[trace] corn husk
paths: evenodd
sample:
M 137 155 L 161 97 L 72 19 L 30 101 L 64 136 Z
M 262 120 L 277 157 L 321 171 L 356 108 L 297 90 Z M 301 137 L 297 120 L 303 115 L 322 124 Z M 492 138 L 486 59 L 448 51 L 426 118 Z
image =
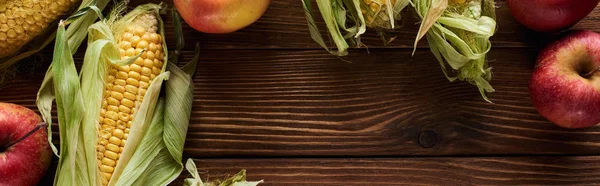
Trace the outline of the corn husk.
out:
M 51 111 L 53 99 L 56 98 L 60 139 L 60 149 L 54 148 L 59 157 L 54 185 L 101 185 L 101 178 L 96 160 L 97 129 L 105 77 L 110 64 L 126 65 L 132 63 L 137 57 L 121 60 L 115 36 L 119 36 L 125 26 L 142 13 L 152 13 L 159 17 L 158 12 L 162 5 L 148 4 L 139 6 L 124 16 L 120 16 L 125 6 L 120 4 L 109 18 L 93 24 L 88 30 L 88 46 L 79 76 L 75 67 L 65 22 L 58 27 L 53 60 L 38 94 L 37 105 L 46 123 L 52 123 Z M 166 185 L 174 180 L 183 169 L 182 154 L 190 116 L 193 85 L 191 78 L 191 73 L 187 73 L 175 65 L 177 61 L 169 61 L 163 65 L 162 73 L 155 78 L 149 86 L 143 101 L 135 113 L 128 139 L 108 185 Z M 193 73 L 196 61 L 192 61 L 186 68 Z M 159 30 L 164 39 L 163 23 L 159 20 Z M 167 45 L 163 43 L 164 54 L 167 54 Z M 165 62 L 170 57 L 164 55 Z
M 489 39 L 496 32 L 495 9 L 493 0 L 468 0 L 464 3 L 450 2 L 447 0 L 413 0 L 413 5 L 422 22 L 414 44 L 415 50 L 418 42 L 422 37 L 426 37 L 431 50 L 440 64 L 444 74 L 450 81 L 461 80 L 476 85 L 481 95 L 486 101 L 491 102 L 486 96 L 486 92 L 495 92 L 489 82 L 492 77 L 492 68 L 488 66 L 486 59 L 486 55 L 491 48 L 491 43 Z
M 235 175 L 223 181 L 217 180 L 208 183 L 204 183 L 200 177 L 198 171 L 197 167 L 192 159 L 188 159 L 186 163 L 186 168 L 190 173 L 193 178 L 188 178 L 184 180 L 184 186 L 256 186 L 264 182 L 263 180 L 257 181 L 246 181 L 246 170 L 242 170 Z
M 16 69 L 19 65 L 17 63 L 37 53 L 43 49 L 55 39 L 57 27 L 52 25 L 59 25 L 57 24 L 52 24 L 24 48 L 20 52 L 8 57 L 0 58 L 0 87 L 19 73 L 27 73 L 24 71 L 29 71 L 33 67 L 26 67 L 22 69 Z M 83 0 L 80 5 L 71 17 L 72 22 L 70 27 L 67 30 L 66 36 L 69 41 L 70 50 L 75 53 L 87 35 L 86 29 L 98 19 L 97 14 L 92 11 L 102 11 L 108 4 L 112 0 Z M 35 64 L 30 66 L 36 66 Z
M 397 0 L 392 4 L 390 0 L 386 0 L 381 4 L 381 8 L 379 8 L 374 11 L 368 8 L 368 5 L 362 0 L 316 0 L 319 11 L 326 24 L 329 38 L 332 39 L 338 51 L 329 48 L 320 32 L 315 20 L 311 0 L 302 0 L 311 38 L 322 47 L 332 54 L 340 56 L 344 56 L 348 54 L 347 49 L 350 47 L 359 47 L 363 46 L 360 40 L 360 36 L 366 32 L 367 28 L 371 28 L 377 31 L 383 39 L 386 45 L 394 38 L 389 38 L 386 33 L 397 26 L 395 22 L 401 19 L 400 12 L 409 4 L 410 0 Z

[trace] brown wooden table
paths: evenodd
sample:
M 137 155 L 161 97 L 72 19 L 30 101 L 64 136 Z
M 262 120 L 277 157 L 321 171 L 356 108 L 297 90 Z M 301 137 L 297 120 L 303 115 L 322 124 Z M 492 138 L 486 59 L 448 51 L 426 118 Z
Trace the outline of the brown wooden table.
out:
M 192 117 L 186 142 L 184 158 L 194 158 L 204 178 L 209 180 L 235 174 L 241 169 L 247 169 L 249 180 L 265 179 L 264 185 L 494 185 L 538 184 L 543 185 L 600 184 L 600 128 L 570 130 L 557 127 L 540 116 L 533 107 L 529 97 L 527 86 L 537 53 L 544 45 L 556 37 L 530 31 L 519 25 L 510 14 L 504 1 L 498 1 L 498 33 L 492 38 L 493 48 L 487 57 L 494 68 L 492 84 L 497 91 L 488 95 L 494 104 L 484 102 L 475 87 L 466 83 L 451 83 L 446 80 L 425 42 L 421 42 L 415 56 L 411 57 L 412 45 L 418 26 L 410 11 L 405 12 L 404 26 L 395 32 L 397 38 L 390 46 L 383 46 L 378 36 L 370 32 L 363 39 L 370 49 L 352 49 L 349 56 L 343 58 L 352 64 L 330 55 L 313 42 L 309 35 L 300 0 L 274 0 L 265 15 L 256 23 L 236 33 L 225 35 L 200 34 L 184 24 L 184 31 L 187 39 L 184 61 L 191 59 L 195 41 L 201 42 L 202 54 L 194 80 L 196 85 Z M 35 75 L 17 80 L 1 90 L 0 101 L 17 103 L 35 109 L 35 97 L 51 55 L 49 49 L 39 55 L 45 65 L 36 70 Z M 588 29 L 600 32 L 600 7 L 573 28 Z M 166 16 L 169 46 L 174 46 L 170 16 Z M 44 183 L 51 183 L 53 171 L 50 171 Z M 80 60 L 83 55 L 81 51 L 75 56 Z M 180 179 L 172 185 L 182 184 Z M 139 5 L 141 0 L 132 2 Z

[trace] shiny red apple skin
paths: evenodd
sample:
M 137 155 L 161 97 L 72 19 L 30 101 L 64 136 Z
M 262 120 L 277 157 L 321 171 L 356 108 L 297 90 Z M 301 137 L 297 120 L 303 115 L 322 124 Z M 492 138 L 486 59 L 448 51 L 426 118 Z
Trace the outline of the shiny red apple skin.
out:
M 590 31 L 583 31 L 579 30 L 568 34 L 564 37 L 548 45 L 539 55 L 529 84 L 530 94 L 533 104 L 540 114 L 556 125 L 567 128 L 583 128 L 595 126 L 600 123 L 600 72 L 586 78 L 584 74 L 592 71 L 600 66 L 600 34 Z
M 520 23 L 533 30 L 539 32 L 554 32 L 566 29 L 574 25 L 588 15 L 598 4 L 600 0 L 507 0 L 508 6 L 512 14 Z
M 53 154 L 48 141 L 48 136 L 46 128 L 42 128 L 23 140 L 17 143 L 13 146 L 0 153 L 0 186 L 33 186 L 37 184 L 44 175 L 50 163 Z M 25 107 L 14 104 L 6 103 L 0 103 L 0 146 L 3 146 L 20 138 L 33 129 L 42 122 L 41 117 L 31 110 Z
M 264 13 L 267 9 L 270 3 L 270 0 L 174 0 L 174 3 L 177 10 L 186 23 L 196 30 L 204 33 L 223 34 L 234 32 L 248 26 L 258 20 Z

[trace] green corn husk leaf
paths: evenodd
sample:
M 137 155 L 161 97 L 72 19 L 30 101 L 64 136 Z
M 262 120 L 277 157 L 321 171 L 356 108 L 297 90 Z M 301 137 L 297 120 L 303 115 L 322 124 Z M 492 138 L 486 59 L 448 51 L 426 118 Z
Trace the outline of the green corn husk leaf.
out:
M 388 44 L 393 38 L 387 37 L 387 32 L 396 27 L 395 22 L 401 19 L 400 12 L 409 4 L 410 0 L 397 0 L 393 3 L 389 0 L 385 0 L 376 11 L 371 10 L 368 4 L 361 0 L 316 0 L 317 6 L 321 15 L 326 25 L 328 33 L 328 37 L 335 44 L 337 51 L 330 49 L 321 34 L 315 20 L 311 0 L 302 0 L 308 26 L 311 37 L 314 41 L 333 55 L 344 56 L 348 54 L 347 49 L 351 47 L 359 47 L 363 46 L 360 40 L 360 36 L 366 32 L 367 28 L 372 28 L 378 31 L 384 40 L 384 44 Z M 347 25 L 353 25 L 350 27 Z
M 66 40 L 67 44 L 65 45 L 72 54 L 76 52 L 85 37 L 87 37 L 87 28 L 94 23 L 94 21 L 99 17 L 103 17 L 98 12 L 105 8 L 110 0 L 84 0 L 81 4 L 78 11 L 68 18 L 71 23 L 69 27 L 66 30 L 61 40 Z M 51 123 L 50 111 L 52 102 L 54 99 L 54 90 L 50 83 L 53 79 L 53 65 L 50 65 L 43 82 L 36 101 L 39 109 L 41 113 L 46 115 L 45 120 L 47 123 Z M 56 38 L 53 36 L 48 38 L 39 46 L 41 47 L 20 54 L 0 63 L 0 69 L 7 68 L 17 62 L 37 52 L 43 48 Z M 48 139 L 52 148 L 54 153 L 58 156 L 58 151 L 52 143 L 52 135 L 48 135 Z M 49 124 L 48 133 L 51 134 L 51 128 Z M 66 27 L 67 24 L 63 22 L 61 26 Z M 96 8 L 97 11 L 88 11 Z M 45 94 L 40 95 L 41 91 Z
M 308 24 L 310 33 L 312 38 L 320 45 L 324 48 L 331 53 L 335 55 L 342 56 L 347 55 L 347 49 L 350 47 L 344 38 L 338 25 L 345 25 L 347 22 L 337 22 L 339 21 L 334 19 L 335 11 L 344 11 L 338 9 L 334 10 L 333 8 L 341 8 L 341 5 L 334 6 L 333 4 L 336 3 L 329 0 L 317 0 L 317 4 L 329 31 L 330 35 L 338 49 L 337 52 L 329 49 L 325 43 L 317 27 L 314 18 L 311 16 L 313 15 L 312 8 L 312 3 L 308 0 L 303 0 L 303 5 Z
M 184 186 L 256 186 L 264 182 L 263 180 L 257 181 L 246 181 L 246 170 L 242 170 L 235 175 L 223 181 L 217 180 L 213 182 L 209 183 L 204 183 L 201 179 L 199 175 L 197 167 L 192 159 L 188 159 L 186 163 L 186 168 L 193 178 L 188 178 L 184 180 Z
M 86 28 L 93 24 L 98 17 L 98 14 L 93 12 L 85 11 L 91 7 L 99 11 L 103 10 L 111 0 L 83 0 L 77 10 L 72 16 L 79 13 L 80 15 L 73 19 L 71 24 L 66 30 L 66 38 L 68 38 L 69 47 L 72 53 L 75 53 L 87 35 Z M 56 33 L 56 27 L 50 26 L 38 36 L 30 43 L 28 48 L 21 52 L 12 56 L 0 59 L 0 86 L 10 77 L 6 77 L 17 69 L 12 68 L 20 61 L 37 53 L 43 49 L 55 39 Z
M 79 151 L 84 151 L 85 147 L 79 144 L 86 144 L 82 135 L 69 135 L 75 133 L 79 133 L 82 127 L 81 122 L 83 120 L 85 113 L 84 99 L 80 87 L 80 83 L 69 46 L 66 42 L 65 29 L 64 24 L 58 27 L 57 36 L 57 41 L 55 45 L 53 62 L 47 73 L 39 93 L 37 104 L 46 122 L 51 122 L 50 110 L 52 105 L 52 98 L 56 98 L 59 127 L 60 129 L 59 134 L 63 136 L 60 140 L 60 157 L 57 172 L 65 172 L 63 177 L 56 176 L 55 185 L 60 182 L 82 183 L 87 185 L 92 184 L 89 179 L 87 168 L 87 160 L 84 154 L 76 153 Z
M 491 48 L 491 43 L 489 39 L 496 32 L 495 9 L 493 0 L 467 0 L 465 4 L 453 3 L 449 3 L 448 0 L 414 0 L 413 5 L 417 13 L 422 20 L 421 26 L 416 38 L 414 45 L 415 51 L 418 41 L 424 36 L 426 36 L 430 49 L 440 64 L 443 72 L 450 81 L 461 80 L 476 85 L 484 100 L 491 102 L 486 96 L 486 92 L 495 92 L 489 82 L 492 76 L 491 69 L 488 65 L 485 57 Z

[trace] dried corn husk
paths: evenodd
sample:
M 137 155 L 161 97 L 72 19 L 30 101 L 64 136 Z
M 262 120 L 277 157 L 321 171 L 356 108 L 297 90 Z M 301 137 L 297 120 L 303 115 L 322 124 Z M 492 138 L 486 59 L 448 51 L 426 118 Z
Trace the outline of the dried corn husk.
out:
M 218 180 L 208 183 L 204 183 L 201 179 L 199 175 L 198 171 L 194 162 L 192 159 L 188 159 L 186 163 L 186 168 L 192 176 L 192 178 L 187 178 L 184 182 L 184 186 L 256 186 L 264 182 L 263 180 L 257 181 L 246 181 L 246 171 L 242 170 L 237 174 L 223 181 Z
M 465 81 L 477 86 L 480 93 L 486 101 L 490 102 L 485 93 L 494 91 L 489 82 L 492 76 L 491 67 L 489 67 L 485 58 L 491 47 L 491 43 L 489 39 L 495 32 L 496 28 L 494 0 L 463 0 L 459 1 L 455 0 L 430 0 L 413 0 L 413 5 L 422 22 L 414 44 L 415 50 L 418 42 L 425 35 L 431 50 L 440 64 L 443 72 L 450 81 L 460 80 Z
M 330 49 L 324 40 L 317 26 L 313 13 L 311 0 L 302 0 L 305 13 L 311 37 L 317 43 L 332 54 L 340 56 L 344 56 L 348 54 L 347 49 L 351 46 L 359 47 L 363 45 L 360 40 L 360 36 L 366 32 L 367 28 L 372 28 L 379 32 L 386 45 L 394 39 L 387 37 L 386 32 L 396 27 L 395 22 L 401 19 L 400 12 L 409 4 L 410 0 L 316 0 L 319 11 L 326 24 L 329 35 L 337 47 L 337 51 Z M 346 25 L 354 25 L 349 27 Z
M 79 76 L 75 67 L 69 40 L 68 33 L 65 29 L 66 23 L 60 24 L 58 28 L 53 60 L 38 94 L 37 105 L 45 121 L 52 123 L 51 111 L 52 101 L 56 98 L 60 139 L 60 149 L 56 153 L 60 156 L 54 185 L 101 185 L 101 179 L 96 159 L 96 146 L 98 138 L 98 119 L 106 74 L 109 64 L 123 65 L 132 63 L 137 57 L 122 60 L 116 42 L 120 32 L 137 15 L 144 13 L 152 13 L 159 17 L 158 12 L 162 5 L 148 4 L 139 6 L 125 16 L 119 16 L 125 6 L 118 6 L 108 20 L 103 20 L 92 25 L 89 29 L 88 46 Z M 196 61 L 192 61 L 183 69 L 191 69 L 184 71 L 176 66 L 176 61 L 170 61 L 163 65 L 162 71 L 151 83 L 141 104 L 137 108 L 127 142 L 108 185 L 166 185 L 175 179 L 183 169 L 182 152 L 190 116 L 193 85 L 190 72 L 194 71 Z M 164 37 L 163 24 L 159 19 L 160 34 Z M 163 43 L 164 54 L 168 54 L 166 44 Z M 168 55 L 164 55 L 164 60 L 168 60 Z M 163 87 L 164 94 L 160 94 Z

